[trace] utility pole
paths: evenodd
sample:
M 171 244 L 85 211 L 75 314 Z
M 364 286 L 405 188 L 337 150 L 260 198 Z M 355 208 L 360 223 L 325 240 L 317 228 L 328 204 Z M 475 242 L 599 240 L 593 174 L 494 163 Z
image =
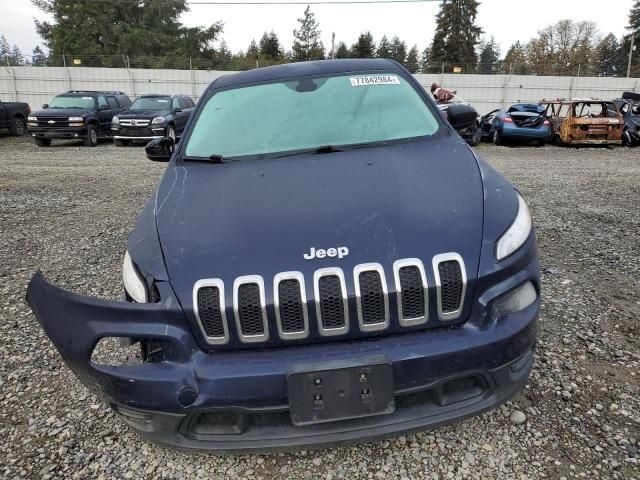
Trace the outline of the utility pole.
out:
M 332 32 L 332 41 L 331 54 L 331 58 L 334 59 L 335 59 L 335 32 Z
M 632 60 L 633 52 L 635 49 L 635 37 L 637 32 L 633 31 L 631 35 L 631 41 L 629 54 L 627 72 L 627 77 L 628 79 L 631 75 Z

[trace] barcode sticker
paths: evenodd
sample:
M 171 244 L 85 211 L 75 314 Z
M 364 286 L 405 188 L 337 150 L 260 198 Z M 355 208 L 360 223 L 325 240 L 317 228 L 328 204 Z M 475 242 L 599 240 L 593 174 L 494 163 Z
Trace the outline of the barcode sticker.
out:
M 350 77 L 350 82 L 353 87 L 363 86 L 380 85 L 399 85 L 401 80 L 395 75 L 368 75 L 366 76 Z

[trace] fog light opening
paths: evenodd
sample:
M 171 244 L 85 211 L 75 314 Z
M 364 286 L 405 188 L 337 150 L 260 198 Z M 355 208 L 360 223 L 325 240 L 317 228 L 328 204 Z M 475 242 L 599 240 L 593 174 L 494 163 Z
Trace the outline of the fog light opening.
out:
M 91 363 L 104 366 L 131 366 L 140 365 L 144 362 L 142 352 L 137 340 L 133 340 L 125 337 L 105 337 L 100 339 L 94 348 L 91 357 Z
M 493 317 L 498 318 L 523 310 L 533 304 L 537 297 L 537 292 L 535 287 L 531 281 L 527 281 L 527 282 L 508 293 L 498 298 L 495 302 L 493 308 Z

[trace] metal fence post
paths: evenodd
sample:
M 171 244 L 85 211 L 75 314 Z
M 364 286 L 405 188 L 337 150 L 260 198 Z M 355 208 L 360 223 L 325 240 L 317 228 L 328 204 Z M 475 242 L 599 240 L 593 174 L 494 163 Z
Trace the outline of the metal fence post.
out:
M 189 61 L 189 65 L 190 71 L 192 96 L 195 97 L 196 95 L 195 73 L 192 66 L 192 59 L 190 56 Z

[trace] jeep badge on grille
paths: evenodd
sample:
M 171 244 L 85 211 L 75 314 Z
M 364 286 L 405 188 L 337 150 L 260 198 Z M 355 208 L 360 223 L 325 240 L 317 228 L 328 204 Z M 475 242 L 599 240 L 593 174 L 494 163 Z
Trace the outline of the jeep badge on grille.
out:
M 332 258 L 336 256 L 341 259 L 349 254 L 349 249 L 346 247 L 341 247 L 325 249 L 316 249 L 315 247 L 311 247 L 309 253 L 303 254 L 303 257 L 308 260 L 311 260 L 315 258 L 321 259 L 323 258 L 330 257 Z

